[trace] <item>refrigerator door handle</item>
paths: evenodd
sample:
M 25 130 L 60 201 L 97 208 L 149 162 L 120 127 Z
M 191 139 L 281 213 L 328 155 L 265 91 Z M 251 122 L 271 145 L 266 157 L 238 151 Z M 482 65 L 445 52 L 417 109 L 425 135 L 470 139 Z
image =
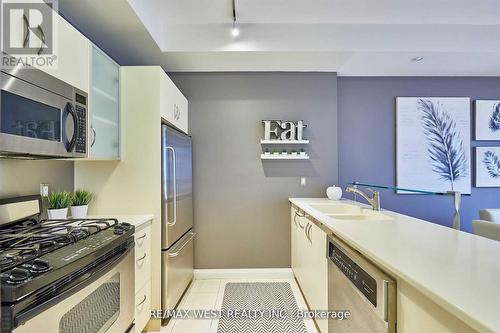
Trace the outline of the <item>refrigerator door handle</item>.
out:
M 168 227 L 169 226 L 173 226 L 176 224 L 177 220 L 177 196 L 176 175 L 176 152 L 174 148 L 170 146 L 168 146 L 164 149 L 170 150 L 172 152 L 173 178 L 173 218 L 172 222 L 168 221 L 168 214 L 166 218 Z

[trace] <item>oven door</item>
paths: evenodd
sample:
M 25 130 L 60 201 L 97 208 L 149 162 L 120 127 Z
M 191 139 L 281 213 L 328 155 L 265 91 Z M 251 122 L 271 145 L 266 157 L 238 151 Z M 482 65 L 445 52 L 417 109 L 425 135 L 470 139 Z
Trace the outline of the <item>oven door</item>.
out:
M 71 96 L 65 97 L 13 76 L 1 72 L 0 93 L 0 155 L 34 157 L 41 156 L 59 158 L 75 157 L 74 150 L 78 135 L 78 119 Z
M 28 314 L 18 316 L 15 321 L 23 321 L 12 332 L 17 333 L 72 333 L 76 332 L 95 333 L 121 333 L 128 332 L 133 325 L 134 315 L 134 249 L 132 245 L 130 248 L 112 261 L 108 263 L 109 267 L 102 269 L 102 273 L 95 276 L 90 284 L 75 287 L 65 291 L 70 295 L 60 295 L 62 300 L 54 300 L 54 304 L 35 316 L 30 318 Z

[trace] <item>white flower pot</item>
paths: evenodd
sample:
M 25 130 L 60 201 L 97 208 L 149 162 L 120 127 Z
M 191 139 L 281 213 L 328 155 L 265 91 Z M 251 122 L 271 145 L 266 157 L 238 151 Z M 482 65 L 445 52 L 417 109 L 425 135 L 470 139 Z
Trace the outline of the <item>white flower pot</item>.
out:
M 82 219 L 87 218 L 88 205 L 83 205 L 81 206 L 71 206 L 71 214 L 73 219 Z
M 64 208 L 60 209 L 48 209 L 47 211 L 49 220 L 50 219 L 65 219 L 67 218 L 68 208 Z
M 340 200 L 342 196 L 342 190 L 340 187 L 334 186 L 330 186 L 332 187 L 328 187 L 326 191 L 327 197 L 331 200 Z

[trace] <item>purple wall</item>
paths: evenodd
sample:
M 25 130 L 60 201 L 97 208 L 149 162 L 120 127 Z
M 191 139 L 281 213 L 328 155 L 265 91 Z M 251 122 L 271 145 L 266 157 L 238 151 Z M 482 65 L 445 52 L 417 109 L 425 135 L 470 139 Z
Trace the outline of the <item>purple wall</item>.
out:
M 348 182 L 357 181 L 388 185 L 396 185 L 395 160 L 396 156 L 395 143 L 396 117 L 395 98 L 399 96 L 416 97 L 470 97 L 472 102 L 476 99 L 500 99 L 500 78 L 393 77 L 338 77 L 338 127 L 339 149 L 339 182 L 344 187 Z M 445 225 L 452 225 L 452 205 L 451 198 L 438 196 L 398 195 L 389 190 L 381 190 L 381 204 L 383 208 Z M 478 210 L 482 208 L 500 208 L 500 188 L 478 188 L 472 187 L 472 195 L 462 197 L 462 230 L 471 232 L 471 221 L 478 218 Z M 492 145 L 500 146 L 500 142 L 472 141 L 472 147 Z M 471 107 L 472 139 L 474 139 L 474 114 Z M 471 154 L 472 167 L 474 171 L 473 148 Z

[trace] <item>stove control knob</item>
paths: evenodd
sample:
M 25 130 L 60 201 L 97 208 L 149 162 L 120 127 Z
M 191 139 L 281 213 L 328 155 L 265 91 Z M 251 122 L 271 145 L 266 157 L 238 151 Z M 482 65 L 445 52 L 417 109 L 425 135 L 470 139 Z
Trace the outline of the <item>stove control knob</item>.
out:
M 31 271 L 36 273 L 40 273 L 48 271 L 52 268 L 47 260 L 39 259 L 35 259 L 32 264 L 30 269 Z
M 121 223 L 121 225 L 123 228 L 123 229 L 127 231 L 131 229 L 131 224 L 126 222 L 122 222 L 124 223 Z
M 118 226 L 114 228 L 114 234 L 117 235 L 121 235 L 125 233 L 125 230 L 121 227 Z

